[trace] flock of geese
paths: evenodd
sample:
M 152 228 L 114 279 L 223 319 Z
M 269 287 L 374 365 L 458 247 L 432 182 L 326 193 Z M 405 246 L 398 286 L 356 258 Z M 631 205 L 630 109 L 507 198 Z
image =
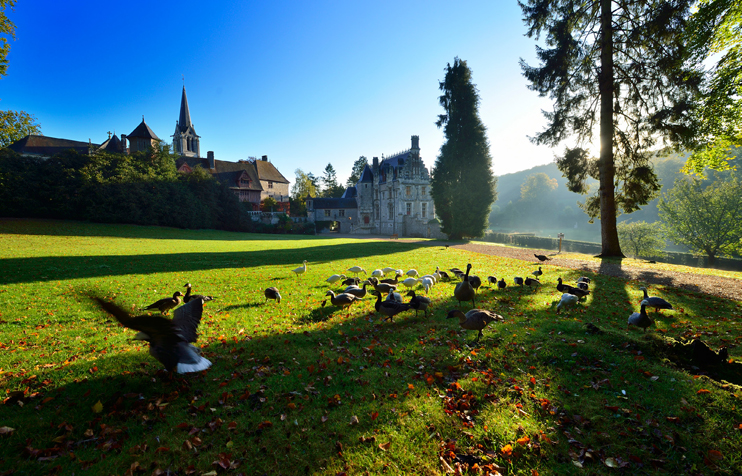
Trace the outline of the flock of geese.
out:
M 346 286 L 340 294 L 328 289 L 325 295 L 333 306 L 347 310 L 355 303 L 360 301 L 370 294 L 375 296 L 374 310 L 392 321 L 398 314 L 414 309 L 416 317 L 419 311 L 423 311 L 426 318 L 431 298 L 417 294 L 413 288 L 421 286 L 426 294 L 439 282 L 452 280 L 452 274 L 459 280 L 454 287 L 453 296 L 459 303 L 471 301 L 472 309 L 467 312 L 456 309 L 448 311 L 447 319 L 457 318 L 461 328 L 479 332 L 473 343 L 478 341 L 489 323 L 504 321 L 504 317 L 489 310 L 476 308 L 476 295 L 483 282 L 478 276 L 471 274 L 472 264 L 467 264 L 466 271 L 456 268 L 449 269 L 450 274 L 437 268 L 434 273 L 422 276 L 414 269 L 406 271 L 389 267 L 373 270 L 370 274 L 360 266 L 352 266 L 346 271 L 356 276 L 348 277 L 344 274 L 334 274 L 325 280 L 328 284 Z M 197 329 L 201 319 L 204 303 L 213 300 L 211 296 L 191 294 L 192 286 L 187 282 L 185 295 L 178 291 L 170 298 L 163 298 L 143 308 L 146 311 L 158 310 L 161 316 L 148 314 L 132 317 L 127 311 L 115 304 L 95 296 L 90 296 L 99 306 L 126 327 L 138 331 L 134 338 L 149 342 L 149 353 L 164 365 L 169 372 L 176 371 L 180 373 L 197 372 L 208 368 L 212 365 L 193 344 L 197 339 Z M 565 284 L 560 276 L 556 288 L 562 294 L 555 311 L 575 305 L 590 294 L 590 278 L 580 277 L 573 286 Z M 654 323 L 647 313 L 645 308 L 655 308 L 655 312 L 674 308 L 662 298 L 648 296 L 646 288 L 642 287 L 644 295 L 640 305 L 640 311 L 632 313 L 628 319 L 628 325 L 640 326 L 644 331 Z M 532 272 L 533 277 L 513 277 L 513 285 L 527 286 L 535 293 L 541 284 L 539 278 L 544 274 L 541 265 L 537 270 Z M 265 299 L 281 303 L 281 294 L 275 286 L 264 290 Z M 492 288 L 505 289 L 508 285 L 504 278 L 498 279 L 494 276 L 488 276 L 487 280 Z M 298 277 L 307 273 L 307 260 L 301 266 L 291 271 Z M 410 299 L 405 303 L 400 292 L 404 287 L 407 291 L 404 295 Z M 546 255 L 534 255 L 541 261 L 550 260 Z M 362 273 L 369 276 L 362 282 L 358 275 Z M 173 309 L 174 319 L 164 318 Z M 392 273 L 394 278 L 383 278 Z M 177 309 L 181 302 L 186 304 Z M 327 299 L 321 305 L 326 306 Z

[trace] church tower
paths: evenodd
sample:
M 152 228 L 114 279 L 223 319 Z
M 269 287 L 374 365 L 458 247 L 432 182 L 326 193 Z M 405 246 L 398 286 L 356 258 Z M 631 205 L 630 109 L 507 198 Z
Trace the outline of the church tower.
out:
M 180 110 L 179 118 L 176 122 L 175 132 L 173 136 L 173 152 L 182 156 L 189 157 L 200 157 L 200 148 L 199 137 L 195 132 L 191 119 L 188 104 L 185 87 L 183 86 Z

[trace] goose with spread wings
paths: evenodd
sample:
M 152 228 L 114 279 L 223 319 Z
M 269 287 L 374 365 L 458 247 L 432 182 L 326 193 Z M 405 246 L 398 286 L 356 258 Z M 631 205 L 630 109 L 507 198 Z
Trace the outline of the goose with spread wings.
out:
M 209 360 L 200 355 L 200 350 L 191 344 L 196 342 L 198 336 L 197 329 L 202 316 L 204 299 L 193 299 L 173 312 L 174 316 L 173 320 L 160 316 L 131 316 L 125 310 L 114 303 L 97 297 L 92 297 L 101 307 L 125 327 L 138 331 L 134 339 L 149 341 L 149 353 L 164 365 L 169 372 L 176 371 L 180 373 L 198 372 L 207 369 L 212 365 Z

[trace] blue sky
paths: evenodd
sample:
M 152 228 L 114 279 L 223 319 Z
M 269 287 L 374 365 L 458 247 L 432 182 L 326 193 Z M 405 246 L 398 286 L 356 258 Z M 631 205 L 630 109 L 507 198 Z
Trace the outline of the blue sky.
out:
M 291 182 L 296 168 L 319 175 L 330 162 L 344 183 L 356 158 L 389 155 L 410 147 L 410 135 L 420 135 L 421 154 L 427 166 L 431 167 L 445 138 L 434 122 L 443 111 L 437 100 L 445 66 L 457 56 L 467 61 L 480 94 L 480 115 L 488 131 L 494 170 L 497 176 L 553 161 L 554 150 L 530 144 L 527 137 L 544 128 L 541 109 L 551 109 L 551 102 L 528 90 L 518 64 L 519 57 L 535 64 L 535 41 L 526 37 L 517 1 L 339 1 L 207 2 L 183 1 L 73 2 L 20 0 L 9 16 L 16 26 L 16 41 L 11 42 L 8 75 L 0 80 L 0 109 L 24 110 L 36 116 L 46 136 L 101 143 L 109 131 L 128 134 L 144 119 L 161 139 L 170 142 L 178 115 L 184 74 L 192 120 L 201 140 L 201 153 L 213 150 L 217 159 L 232 161 L 265 154 Z

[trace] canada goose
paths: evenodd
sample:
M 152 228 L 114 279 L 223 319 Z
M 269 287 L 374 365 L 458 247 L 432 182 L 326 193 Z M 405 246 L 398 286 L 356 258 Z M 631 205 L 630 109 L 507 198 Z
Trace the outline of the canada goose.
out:
M 366 282 L 372 285 L 376 291 L 383 294 L 387 294 L 392 291 L 396 290 L 396 285 L 393 285 L 385 283 L 379 283 L 377 279 L 372 277 L 367 280 Z
M 427 309 L 431 302 L 429 298 L 422 296 L 417 296 L 414 290 L 410 290 L 405 296 L 411 296 L 409 303 L 410 307 L 416 310 L 416 317 L 419 310 L 423 310 L 426 318 L 427 316 Z
M 542 262 L 547 261 L 552 259 L 548 257 L 548 256 L 536 254 L 533 255 Z
M 525 285 L 529 286 L 529 288 L 532 288 L 537 287 L 541 284 L 539 280 L 534 278 L 526 277 L 525 282 L 524 280 Z
M 351 294 L 360 299 L 365 297 L 367 293 L 366 287 L 368 283 L 363 283 L 363 287 L 353 286 L 347 286 L 343 292 L 346 293 Z
M 461 304 L 461 301 L 467 301 L 471 300 L 474 306 L 476 305 L 475 300 L 475 291 L 472 285 L 468 279 L 469 272 L 472 266 L 471 264 L 467 264 L 467 270 L 464 276 L 462 281 L 456 285 L 454 292 L 454 296 Z
M 589 284 L 591 282 L 590 278 L 583 276 L 579 278 L 578 277 L 577 283 L 584 282 Z
M 354 266 L 346 270 L 357 275 L 362 272 L 362 273 L 367 274 L 367 272 L 362 267 L 358 266 Z
M 341 284 L 346 286 L 350 286 L 353 285 L 358 286 L 360 283 L 360 278 L 354 277 L 350 278 L 348 278 L 344 280 Z
M 397 274 L 394 279 L 386 279 L 380 280 L 380 284 L 381 283 L 396 285 L 399 283 L 399 279 L 402 275 L 401 274 Z
M 464 274 L 464 272 L 460 269 L 455 267 L 448 270 L 455 275 Z
M 343 274 L 337 275 L 339 274 L 335 274 L 326 279 L 326 282 L 333 284 L 346 278 L 347 277 Z
M 406 303 L 398 302 L 394 300 L 388 300 L 382 301 L 382 297 L 381 293 L 377 292 L 377 300 L 374 306 L 376 311 L 381 313 L 387 316 L 387 320 L 393 320 L 394 316 L 409 309 L 410 305 Z
M 543 273 L 541 266 L 539 266 L 538 270 L 532 272 L 533 275 L 537 277 L 535 278 L 539 278 Z
M 265 289 L 264 293 L 266 298 L 266 303 L 268 299 L 271 299 L 276 300 L 277 304 L 281 302 L 281 296 L 278 289 L 275 287 L 270 287 Z
M 580 281 L 576 283 L 578 288 L 587 291 L 589 290 L 589 286 L 588 283 Z
M 155 309 L 159 310 L 161 314 L 165 315 L 170 310 L 178 306 L 181 302 L 180 296 L 184 295 L 179 291 L 174 293 L 172 298 L 164 298 L 157 301 L 144 308 L 144 310 L 150 310 Z
M 461 327 L 467 330 L 474 330 L 478 331 L 478 335 L 474 342 L 478 341 L 483 336 L 482 331 L 490 322 L 497 321 L 501 322 L 505 319 L 502 316 L 490 311 L 479 309 L 473 309 L 467 312 L 466 314 L 457 309 L 449 311 L 446 319 L 457 317 L 459 318 L 459 323 Z
M 558 279 L 557 290 L 561 292 L 575 295 L 579 298 L 585 297 L 590 294 L 590 291 L 578 287 L 574 287 L 569 285 L 563 284 L 561 276 Z
M 653 325 L 653 321 L 646 312 L 646 307 L 650 304 L 645 300 L 641 300 L 641 309 L 639 313 L 635 312 L 630 315 L 628 319 L 628 326 L 633 325 L 643 328 L 644 332 L 646 332 L 646 328 Z
M 307 262 L 305 259 L 302 266 L 294 269 L 291 271 L 295 273 L 297 277 L 302 274 L 304 274 L 307 270 Z
M 649 297 L 647 291 L 645 287 L 638 288 L 643 291 L 644 299 L 647 303 L 647 307 L 655 308 L 655 312 L 659 312 L 660 309 L 664 309 L 673 310 L 672 305 L 664 299 L 657 297 Z
M 185 288 L 186 286 L 186 293 L 183 298 L 183 302 L 186 303 L 190 302 L 193 299 L 200 299 L 205 302 L 213 300 L 213 296 L 195 295 L 191 295 L 191 289 L 192 287 L 190 283 L 186 283 Z
M 480 287 L 482 283 L 481 278 L 475 275 L 469 275 L 467 279 L 474 289 L 476 291 Z
M 578 296 L 568 293 L 564 293 L 561 297 L 560 301 L 557 305 L 556 310 L 557 314 L 561 308 L 573 305 L 579 302 Z
M 493 287 L 497 285 L 497 278 L 494 276 L 489 276 L 488 275 L 487 280 L 490 284 L 490 287 Z
M 514 280 L 514 284 L 519 285 L 522 287 L 524 283 L 524 281 L 522 277 L 517 277 L 517 276 L 513 278 Z
M 442 281 L 450 281 L 450 277 L 447 272 L 443 271 L 442 271 L 437 268 L 437 271 L 440 276 Z
M 348 293 L 343 293 L 336 295 L 332 290 L 328 290 L 324 296 L 330 296 L 330 301 L 333 305 L 342 309 L 351 306 L 352 304 L 360 299 L 353 295 Z
M 505 278 L 501 278 L 501 279 L 497 284 L 499 289 L 504 289 L 507 285 L 504 279 Z
M 143 340 L 149 342 L 149 353 L 165 366 L 166 370 L 170 372 L 175 370 L 179 373 L 195 372 L 207 369 L 211 366 L 211 362 L 200 355 L 200 350 L 189 343 L 196 342 L 198 336 L 197 329 L 200 322 L 203 310 L 203 299 L 193 299 L 188 303 L 174 311 L 174 316 L 172 320 L 159 316 L 153 316 L 145 315 L 132 317 L 122 308 L 115 304 L 104 300 L 98 297 L 93 297 L 100 307 L 113 316 L 119 323 L 128 328 L 139 331 L 134 338 L 138 340 Z

